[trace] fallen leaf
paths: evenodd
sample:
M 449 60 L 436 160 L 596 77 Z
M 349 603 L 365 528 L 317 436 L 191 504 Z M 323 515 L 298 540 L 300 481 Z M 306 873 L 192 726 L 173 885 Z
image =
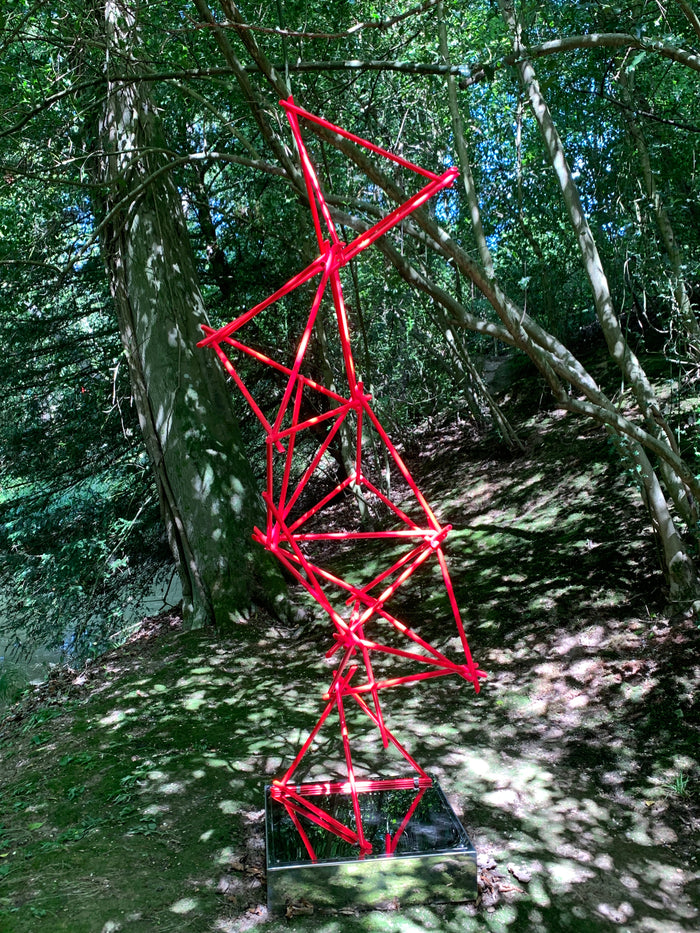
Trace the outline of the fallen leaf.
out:
M 499 884 L 499 891 L 502 893 L 524 893 L 523 889 L 511 884 L 507 883 Z
M 286 911 L 286 917 L 291 919 L 297 916 L 308 915 L 313 914 L 314 910 L 313 905 L 303 899 L 302 901 L 288 905 Z

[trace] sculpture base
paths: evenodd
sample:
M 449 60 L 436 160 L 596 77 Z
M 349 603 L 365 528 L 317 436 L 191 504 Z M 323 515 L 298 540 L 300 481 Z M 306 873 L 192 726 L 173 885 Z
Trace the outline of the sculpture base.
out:
M 376 908 L 399 904 L 469 901 L 477 895 L 476 851 L 437 783 L 428 787 L 393 790 L 376 790 L 360 792 L 359 801 L 365 838 L 372 843 L 372 851 L 362 857 L 356 847 L 303 817 L 299 817 L 315 858 L 310 853 L 282 802 L 273 798 L 269 785 L 265 790 L 268 911 L 282 914 L 292 905 L 337 908 L 345 906 Z M 314 794 L 313 803 L 345 825 L 356 828 L 351 797 L 345 793 Z M 304 785 L 296 791 L 303 793 Z

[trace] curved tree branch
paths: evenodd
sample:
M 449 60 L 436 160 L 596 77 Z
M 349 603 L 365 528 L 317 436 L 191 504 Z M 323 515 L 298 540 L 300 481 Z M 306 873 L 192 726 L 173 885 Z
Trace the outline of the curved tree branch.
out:
M 333 33 L 312 32 L 301 30 L 294 30 L 278 27 L 268 27 L 241 22 L 234 22 L 219 24 L 224 28 L 230 28 L 280 36 L 284 38 L 299 38 L 307 40 L 323 40 L 347 38 L 367 29 L 376 29 L 380 31 L 385 31 L 402 21 L 429 11 L 437 4 L 438 0 L 424 0 L 424 2 L 415 6 L 404 12 L 384 20 L 360 22 L 341 32 Z M 196 27 L 202 29 L 212 28 L 211 23 L 195 23 Z
M 289 71 L 303 72 L 326 71 L 391 71 L 409 74 L 426 75 L 451 75 L 458 78 L 460 88 L 465 89 L 475 84 L 491 78 L 496 71 L 519 65 L 522 58 L 513 52 L 494 62 L 479 62 L 469 65 L 449 65 L 437 63 L 391 60 L 365 60 L 359 59 L 289 62 Z M 602 48 L 625 48 L 649 51 L 696 71 L 700 72 L 700 55 L 658 40 L 642 38 L 629 34 L 605 33 L 591 33 L 582 35 L 564 37 L 546 42 L 528 49 L 528 57 L 532 59 L 579 50 Z

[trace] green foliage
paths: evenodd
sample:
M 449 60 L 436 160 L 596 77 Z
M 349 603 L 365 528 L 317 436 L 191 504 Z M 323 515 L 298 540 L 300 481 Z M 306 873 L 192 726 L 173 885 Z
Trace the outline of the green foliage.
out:
M 673 779 L 667 785 L 670 791 L 676 796 L 682 798 L 690 796 L 691 792 L 689 787 L 690 779 L 688 775 L 682 771 L 677 773 Z
M 159 545 L 157 505 L 144 454 L 138 445 L 138 429 L 101 270 L 95 260 L 88 261 L 67 287 L 56 282 L 50 259 L 69 249 L 75 232 L 76 210 L 55 202 L 55 192 L 48 193 L 46 202 L 36 185 L 13 184 L 0 193 L 0 256 L 9 257 L 1 268 L 0 331 L 5 351 L 0 358 L 0 575 L 3 597 L 0 607 L 0 636 L 15 654 L 36 642 L 69 647 L 80 656 L 99 650 L 108 636 L 123 629 L 124 601 L 146 587 L 165 557 Z M 18 249 L 40 257 L 33 266 L 17 259 Z
M 95 169 L 99 119 L 104 103 L 105 60 L 99 20 L 82 0 L 68 0 L 57 17 L 53 8 L 14 0 L 4 4 L 0 20 L 0 176 L 0 520 L 0 631 L 19 647 L 31 639 L 71 645 L 83 654 L 96 651 L 124 625 L 123 605 L 144 587 L 167 558 L 158 523 L 158 503 L 141 442 L 99 250 L 103 194 Z M 691 292 L 700 283 L 700 177 L 695 167 L 700 112 L 696 73 L 644 49 L 601 47 L 538 58 L 537 73 L 558 127 L 626 329 L 641 352 L 664 351 L 680 368 L 679 382 L 692 378 L 687 337 L 679 326 L 671 273 L 628 129 L 630 116 L 640 125 L 681 254 L 683 279 Z M 164 147 L 182 196 L 211 322 L 222 324 L 270 293 L 318 252 L 306 207 L 284 177 L 263 125 L 290 147 L 273 88 L 258 74 L 250 74 L 256 105 L 223 67 L 211 30 L 196 28 L 192 4 L 156 2 L 140 6 L 141 40 L 135 52 L 163 126 Z M 502 286 L 540 325 L 573 347 L 586 340 L 594 320 L 590 291 L 532 115 L 507 59 L 512 45 L 495 3 L 447 4 L 444 11 L 451 60 L 463 71 L 459 102 L 488 245 Z M 429 65 L 440 61 L 435 7 L 377 29 L 388 11 L 372 3 L 336 3 L 313 11 L 289 1 L 280 7 L 289 35 L 276 34 L 280 13 L 276 4 L 241 7 L 242 16 L 271 31 L 251 34 L 276 66 L 302 105 L 435 171 L 456 162 L 444 76 L 398 71 L 393 64 Z M 377 251 L 346 269 L 348 306 L 358 365 L 381 417 L 399 440 L 424 418 L 465 408 L 465 385 L 449 359 L 431 300 L 409 287 Z M 529 46 L 591 32 L 617 32 L 691 48 L 697 40 L 679 5 L 550 2 L 517 4 Z M 393 206 L 389 185 L 369 177 L 327 140 L 312 137 L 308 144 L 332 204 L 359 222 L 372 222 Z M 439 249 L 408 224 L 391 238 L 402 257 L 483 323 L 496 320 L 489 302 L 466 283 Z M 308 292 L 300 290 L 250 327 L 258 346 L 289 358 L 308 309 Z M 476 256 L 477 243 L 460 183 L 428 207 L 464 250 Z M 235 398 L 247 442 L 261 474 L 265 468 L 257 426 L 244 403 Z M 697 461 L 697 426 L 679 405 L 678 430 L 684 454 Z M 251 365 L 241 371 L 252 388 L 271 400 L 281 384 Z M 461 332 L 461 340 L 477 360 L 494 350 L 490 337 Z M 411 194 L 416 180 L 398 166 L 381 169 Z M 249 71 L 253 60 L 232 29 L 229 40 Z M 387 62 L 382 69 L 352 70 L 342 62 Z M 622 75 L 633 84 L 632 104 L 624 103 Z M 330 343 L 329 362 L 340 370 L 338 346 Z M 14 689 L 2 674 L 0 692 Z M 110 61 L 113 78 L 121 63 Z

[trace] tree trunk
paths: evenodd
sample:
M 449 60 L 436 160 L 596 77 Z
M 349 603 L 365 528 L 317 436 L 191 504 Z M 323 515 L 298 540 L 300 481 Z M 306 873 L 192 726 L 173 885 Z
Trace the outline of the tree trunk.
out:
M 620 368 L 636 400 L 650 432 L 677 452 L 673 434 L 662 413 L 653 389 L 640 362 L 628 344 L 615 311 L 606 275 L 567 160 L 562 142 L 541 91 L 532 65 L 529 60 L 511 0 L 498 0 L 499 10 L 512 35 L 514 50 L 518 58 L 517 67 L 523 89 L 527 95 L 562 192 L 563 199 L 571 225 L 575 233 L 585 270 L 590 284 L 597 316 L 611 356 Z M 660 461 L 659 467 L 669 495 L 679 514 L 689 528 L 695 530 L 698 520 L 695 502 L 683 480 L 666 462 Z M 686 551 L 683 560 L 692 566 L 692 560 Z M 682 542 L 676 534 L 680 547 Z
M 224 300 L 230 299 L 235 289 L 235 279 L 226 255 L 219 243 L 211 212 L 209 197 L 205 184 L 206 168 L 201 166 L 198 172 L 197 180 L 189 186 L 193 205 L 203 239 L 210 270 L 213 278 Z
M 643 448 L 634 442 L 625 445 L 628 449 L 633 462 L 643 500 L 651 518 L 653 529 L 660 547 L 662 568 L 668 585 L 670 601 L 680 605 L 694 598 L 697 594 L 697 581 L 695 567 L 676 528 L 665 497 L 655 472 Z
M 681 253 L 673 229 L 670 217 L 662 199 L 652 169 L 650 156 L 642 130 L 634 118 L 633 79 L 622 67 L 618 79 L 622 101 L 626 105 L 625 118 L 629 133 L 639 159 L 645 189 L 654 213 L 662 243 L 670 265 L 670 284 L 678 315 L 685 334 L 688 351 L 693 360 L 697 361 L 700 356 L 700 327 L 691 306 L 684 279 Z
M 640 425 L 620 411 L 617 405 L 603 393 L 592 376 L 556 337 L 546 331 L 506 294 L 493 272 L 489 253 L 485 255 L 480 241 L 482 266 L 439 226 L 434 217 L 421 208 L 404 225 L 405 231 L 439 254 L 469 279 L 493 308 L 501 322 L 479 318 L 432 280 L 426 269 L 418 271 L 386 236 L 375 244 L 408 283 L 427 294 L 444 308 L 452 324 L 494 337 L 527 353 L 545 378 L 559 405 L 577 414 L 591 417 L 630 444 L 636 443 L 657 455 L 676 506 L 690 519 L 694 513 L 693 496 L 700 498 L 700 483 L 689 465 L 682 460 L 641 366 L 624 339 L 611 302 L 603 270 L 594 285 L 597 307 L 604 314 L 611 353 L 636 391 L 646 424 Z M 402 203 L 407 197 L 394 178 L 383 172 L 365 151 L 338 134 L 311 125 L 310 130 L 342 152 L 395 203 Z M 241 29 L 238 37 L 277 96 L 287 96 L 287 87 L 258 44 L 255 33 Z M 205 0 L 193 0 L 211 29 L 246 94 L 246 73 L 228 45 L 227 33 L 214 20 Z M 669 548 L 663 548 L 667 562 L 675 541 L 690 569 L 686 596 L 695 597 L 691 560 L 678 533 L 652 515 L 655 528 L 665 527 Z M 369 224 L 332 203 L 331 211 L 335 220 L 360 233 L 367 229 Z M 257 101 L 250 105 L 262 132 L 276 154 L 285 148 L 270 126 L 261 116 Z M 554 124 L 552 134 L 546 133 L 549 142 L 559 145 L 555 167 L 564 169 L 560 181 L 568 170 Z M 232 0 L 220 0 L 228 22 L 242 22 Z M 578 237 L 590 273 L 599 258 L 593 242 L 594 255 L 587 255 L 588 244 Z M 296 170 L 283 163 L 293 186 L 303 195 Z M 516 25 L 511 8 L 501 1 L 505 20 Z M 577 195 L 572 179 L 564 195 Z M 679 579 L 679 585 L 672 587 L 675 598 L 685 586 Z M 479 203 L 470 199 L 470 211 L 477 207 Z M 512 57 L 516 64 L 520 61 L 521 53 Z M 566 206 L 575 215 L 573 202 Z
M 262 505 L 243 449 L 224 376 L 212 353 L 196 348 L 206 318 L 179 194 L 159 150 L 158 126 L 153 108 L 140 83 L 113 83 L 108 80 L 113 63 L 122 75 L 127 68 L 138 75 L 136 5 L 130 0 L 106 0 L 104 5 L 108 92 L 100 129 L 100 175 L 110 191 L 103 206 L 108 222 L 103 226 L 102 245 L 143 436 L 154 469 L 166 531 L 182 583 L 185 620 L 191 626 L 211 622 L 225 626 L 256 601 L 271 606 L 282 593 L 281 579 L 272 561 L 251 539 L 252 528 L 262 515 Z

